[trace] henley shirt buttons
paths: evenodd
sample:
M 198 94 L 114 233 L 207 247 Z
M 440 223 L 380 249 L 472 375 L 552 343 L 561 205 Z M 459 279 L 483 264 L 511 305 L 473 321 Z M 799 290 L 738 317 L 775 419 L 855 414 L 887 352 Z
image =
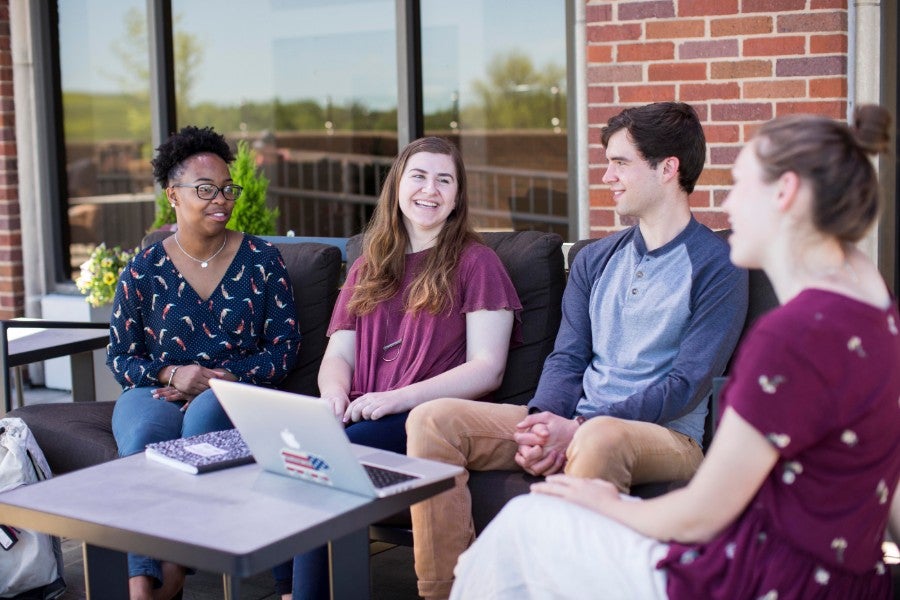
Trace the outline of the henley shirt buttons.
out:
M 643 277 L 644 275 L 645 274 L 641 271 L 639 271 L 636 273 L 636 277 L 639 279 Z
M 632 288 L 631 292 L 633 296 L 638 294 L 638 288 Z

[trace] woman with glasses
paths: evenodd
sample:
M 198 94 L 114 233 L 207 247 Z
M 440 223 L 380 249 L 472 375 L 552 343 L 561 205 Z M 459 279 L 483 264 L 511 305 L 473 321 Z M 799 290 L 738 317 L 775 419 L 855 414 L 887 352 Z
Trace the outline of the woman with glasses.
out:
M 362 256 L 352 265 L 338 299 L 328 331 L 330 338 L 318 376 L 320 393 L 332 406 L 336 417 L 347 424 L 346 433 L 352 442 L 402 453 L 406 451 L 405 421 L 410 410 L 419 404 L 443 396 L 486 400 L 502 381 L 516 316 L 522 305 L 498 255 L 481 243 L 469 224 L 466 172 L 458 149 L 445 139 L 430 137 L 416 140 L 403 149 L 389 172 L 364 238 Z M 294 559 L 294 599 L 328 598 L 327 554 L 324 547 Z
M 735 182 L 723 206 L 731 222 L 730 255 L 735 265 L 765 270 L 782 305 L 757 320 L 741 345 L 723 397 L 720 424 L 708 453 L 689 486 L 643 502 L 621 495 L 610 482 L 554 474 L 531 488 L 534 493 L 511 500 L 457 564 L 451 598 L 491 599 L 537 597 L 582 598 L 890 598 L 891 578 L 880 548 L 900 473 L 900 317 L 896 303 L 872 261 L 855 246 L 877 219 L 879 187 L 869 156 L 889 147 L 890 115 L 881 106 L 860 106 L 853 128 L 822 116 L 787 116 L 763 124 L 741 152 L 732 171 Z M 575 550 L 578 560 L 562 560 Z
M 210 129 L 188 126 L 160 145 L 152 162 L 154 173 L 176 215 L 177 229 L 172 235 L 142 250 L 122 272 L 113 304 L 108 364 L 124 391 L 114 407 L 112 426 L 121 457 L 143 451 L 148 444 L 233 427 L 209 386 L 209 380 L 219 378 L 269 386 L 278 383 L 295 364 L 300 341 L 291 283 L 279 252 L 265 240 L 225 228 L 242 190 L 231 179 L 228 164 L 235 158 L 224 137 Z M 131 598 L 169 598 L 182 587 L 185 572 L 182 567 L 140 556 L 128 555 Z

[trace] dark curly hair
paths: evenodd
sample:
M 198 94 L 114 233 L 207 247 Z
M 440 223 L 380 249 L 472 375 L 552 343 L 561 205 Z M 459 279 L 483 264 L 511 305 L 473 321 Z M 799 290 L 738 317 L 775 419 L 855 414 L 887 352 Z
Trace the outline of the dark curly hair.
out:
M 229 165 L 234 159 L 234 155 L 224 136 L 215 132 L 212 127 L 201 128 L 194 126 L 186 126 L 177 133 L 172 135 L 156 149 L 156 156 L 151 161 L 154 177 L 161 187 L 166 188 L 170 180 L 177 178 L 182 173 L 184 161 L 192 156 L 203 153 L 211 153 L 219 156 Z

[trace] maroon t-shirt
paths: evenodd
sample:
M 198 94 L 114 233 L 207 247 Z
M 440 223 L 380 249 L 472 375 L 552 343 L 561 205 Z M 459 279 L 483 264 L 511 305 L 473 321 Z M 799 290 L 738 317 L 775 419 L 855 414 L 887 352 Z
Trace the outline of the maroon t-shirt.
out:
M 352 266 L 337 300 L 328 331 L 329 336 L 336 330 L 354 330 L 356 334 L 355 366 L 350 396 L 352 400 L 365 393 L 396 389 L 431 378 L 466 362 L 466 313 L 482 310 L 514 310 L 516 315 L 512 339 L 518 340 L 521 306 L 515 289 L 504 267 L 492 249 L 478 243 L 469 245 L 463 252 L 457 272 L 451 308 L 443 314 L 433 315 L 426 311 L 407 313 L 403 307 L 405 291 L 422 268 L 431 249 L 406 255 L 405 273 L 400 290 L 393 298 L 379 304 L 372 313 L 359 317 L 349 314 L 347 308 L 364 259 L 360 258 Z
M 768 439 L 780 457 L 753 500 L 738 520 L 707 544 L 673 544 L 660 566 L 667 569 L 669 598 L 889 598 L 891 577 L 881 559 L 881 544 L 900 468 L 900 316 L 895 305 L 885 311 L 825 290 L 806 290 L 787 304 L 762 318 L 740 349 L 732 377 L 723 391 L 723 408 L 729 406 Z

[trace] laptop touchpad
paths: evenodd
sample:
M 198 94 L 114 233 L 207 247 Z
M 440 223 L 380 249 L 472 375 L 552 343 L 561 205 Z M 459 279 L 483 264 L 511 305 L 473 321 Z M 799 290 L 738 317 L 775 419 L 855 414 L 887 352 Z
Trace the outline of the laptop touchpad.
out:
M 366 462 L 385 467 L 400 467 L 411 462 L 408 457 L 390 452 L 384 452 L 376 451 L 358 457 L 359 462 Z

